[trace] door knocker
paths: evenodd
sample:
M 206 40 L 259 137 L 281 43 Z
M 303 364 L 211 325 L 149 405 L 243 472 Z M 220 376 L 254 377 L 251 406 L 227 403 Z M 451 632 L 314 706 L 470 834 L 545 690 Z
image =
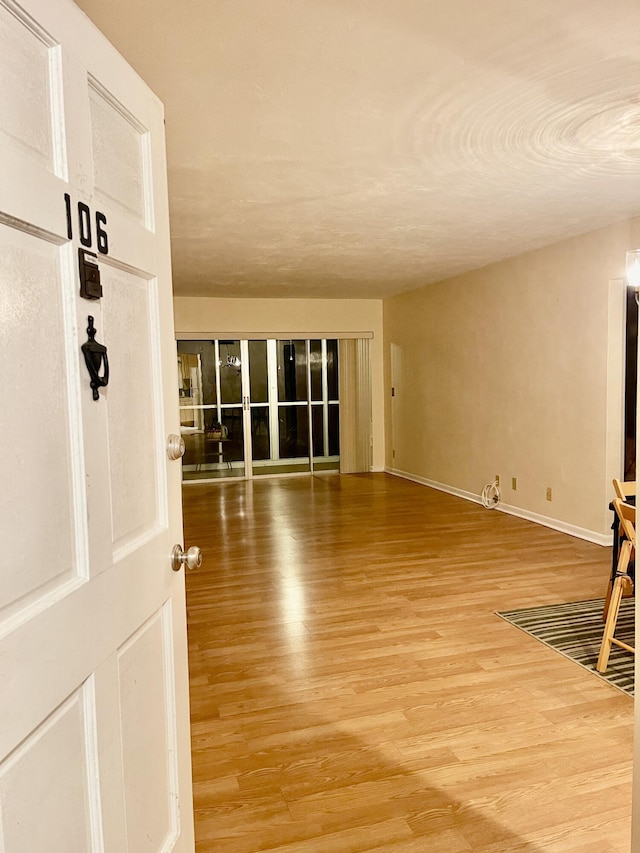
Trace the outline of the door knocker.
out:
M 98 388 L 108 386 L 109 376 L 109 368 L 107 352 L 107 347 L 95 340 L 96 330 L 94 326 L 94 320 L 93 316 L 88 316 L 88 328 L 87 326 L 88 339 L 81 347 L 90 377 L 90 386 L 93 392 L 93 398 L 96 402 L 99 398 Z M 99 375 L 102 367 L 102 376 Z

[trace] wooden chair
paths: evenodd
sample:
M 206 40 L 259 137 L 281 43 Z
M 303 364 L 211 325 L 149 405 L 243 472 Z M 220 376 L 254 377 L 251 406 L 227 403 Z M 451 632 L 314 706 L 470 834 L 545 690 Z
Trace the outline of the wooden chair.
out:
M 621 481 L 614 478 L 613 481 L 613 485 L 617 496 L 621 501 L 626 502 L 629 497 L 635 497 L 636 493 L 636 481 Z
M 621 531 L 619 519 L 616 513 L 613 527 L 614 535 L 611 576 L 607 585 L 604 604 L 602 619 L 606 621 L 612 591 L 619 559 L 621 543 L 625 535 Z M 624 481 L 614 478 L 613 485 L 617 498 L 626 503 L 629 503 L 629 498 L 635 505 L 636 489 L 636 481 Z M 609 508 L 614 509 L 612 501 Z
M 625 537 L 621 544 L 618 562 L 612 589 L 600 651 L 596 668 L 598 672 L 602 673 L 606 671 L 612 643 L 634 654 L 635 648 L 615 637 L 615 632 L 621 600 L 624 593 L 631 593 L 633 589 L 633 582 L 627 571 L 631 558 L 635 555 L 636 539 L 635 527 L 636 513 L 635 507 L 625 502 L 618 497 L 613 501 L 614 509 L 619 520 L 620 527 Z

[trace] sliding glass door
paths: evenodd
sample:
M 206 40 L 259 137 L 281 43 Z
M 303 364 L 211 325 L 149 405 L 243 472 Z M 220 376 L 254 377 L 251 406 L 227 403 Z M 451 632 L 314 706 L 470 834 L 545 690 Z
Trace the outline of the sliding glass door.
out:
M 184 480 L 195 480 L 339 469 L 338 345 L 336 340 L 253 340 L 178 341 L 181 427 L 187 448 L 183 462 Z

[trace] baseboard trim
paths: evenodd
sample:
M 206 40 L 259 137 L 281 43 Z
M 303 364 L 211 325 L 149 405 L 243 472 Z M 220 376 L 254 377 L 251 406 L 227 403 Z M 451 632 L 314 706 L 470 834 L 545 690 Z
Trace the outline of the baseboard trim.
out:
M 606 547 L 611 547 L 613 540 L 612 534 L 603 534 L 563 522 L 559 520 L 500 502 L 495 509 L 500 511 L 572 536 L 587 541 Z M 385 468 L 385 472 L 455 496 L 479 504 L 483 503 L 479 495 L 405 472 L 397 469 Z

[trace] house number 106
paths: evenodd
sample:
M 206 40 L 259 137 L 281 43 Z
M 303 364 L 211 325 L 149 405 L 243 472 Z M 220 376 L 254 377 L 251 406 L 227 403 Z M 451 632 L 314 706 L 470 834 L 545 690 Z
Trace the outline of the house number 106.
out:
M 93 246 L 92 222 L 95 218 L 95 232 L 97 251 L 104 255 L 108 255 L 108 236 L 104 227 L 107 223 L 107 217 L 102 213 L 96 210 L 94 218 L 89 206 L 82 202 L 77 202 L 77 218 L 80 244 L 89 249 Z M 73 239 L 73 220 L 71 199 L 69 194 L 65 192 L 64 197 L 66 210 L 67 230 L 68 239 Z

